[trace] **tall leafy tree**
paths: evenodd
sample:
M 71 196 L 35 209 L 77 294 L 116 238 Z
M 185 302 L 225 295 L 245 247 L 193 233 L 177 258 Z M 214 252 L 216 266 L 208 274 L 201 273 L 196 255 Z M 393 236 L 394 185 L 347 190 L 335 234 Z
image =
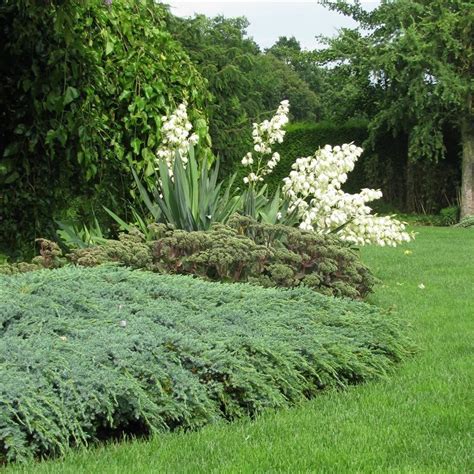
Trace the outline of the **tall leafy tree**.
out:
M 170 27 L 174 33 L 174 37 L 182 44 L 201 73 L 208 81 L 213 100 L 207 102 L 207 106 L 213 149 L 215 153 L 224 159 L 224 168 L 231 161 L 240 159 L 242 152 L 249 144 L 250 137 L 241 132 L 262 109 L 250 78 L 257 57 L 260 53 L 258 46 L 252 39 L 246 37 L 248 22 L 245 18 L 225 18 L 221 15 L 211 19 L 203 15 L 196 15 L 195 17 L 184 19 L 170 16 Z
M 371 121 L 372 136 L 384 128 L 407 133 L 409 137 L 409 157 L 412 161 L 424 158 L 436 161 L 445 155 L 443 128 L 451 125 L 459 130 L 462 142 L 462 163 L 461 216 L 474 215 L 474 166 L 473 65 L 474 11 L 471 0 L 382 0 L 380 6 L 369 12 L 363 8 L 360 1 L 350 2 L 343 0 L 320 0 L 329 8 L 352 17 L 359 23 L 359 29 L 343 29 L 337 37 L 327 40 L 328 49 L 321 53 L 325 61 L 349 65 L 359 74 L 365 75 L 381 93 L 376 112 Z
M 224 173 L 234 166 L 252 146 L 251 133 L 251 124 L 271 115 L 282 99 L 290 99 L 293 118 L 299 120 L 314 120 L 318 113 L 318 98 L 305 81 L 284 58 L 279 58 L 271 52 L 264 54 L 253 40 L 246 35 L 248 21 L 244 18 L 226 18 L 219 16 L 212 18 L 198 15 L 190 19 L 170 18 L 170 26 L 174 33 L 174 37 L 183 45 L 203 76 L 207 79 L 213 98 L 207 105 L 212 143 L 214 152 L 223 158 L 222 169 Z
M 297 74 L 317 96 L 318 103 L 317 118 L 337 122 L 345 122 L 348 118 L 373 116 L 373 106 L 376 99 L 376 89 L 365 73 L 360 72 L 350 64 L 343 63 L 326 65 L 321 65 L 321 52 L 302 49 L 296 37 L 281 36 L 265 53 L 273 55 L 283 62 Z
M 323 92 L 324 86 L 324 77 L 326 73 L 326 69 L 321 67 L 315 59 L 311 51 L 304 50 L 297 39 L 294 36 L 290 37 L 282 36 L 265 52 L 272 54 L 294 70 L 308 85 L 312 91 L 319 95 Z
M 311 89 L 306 81 L 295 71 L 288 65 L 270 53 L 258 56 L 251 78 L 263 110 L 270 110 L 283 99 L 289 99 L 291 106 L 290 110 L 292 120 L 303 121 L 313 121 L 319 119 L 319 101 L 318 97 Z

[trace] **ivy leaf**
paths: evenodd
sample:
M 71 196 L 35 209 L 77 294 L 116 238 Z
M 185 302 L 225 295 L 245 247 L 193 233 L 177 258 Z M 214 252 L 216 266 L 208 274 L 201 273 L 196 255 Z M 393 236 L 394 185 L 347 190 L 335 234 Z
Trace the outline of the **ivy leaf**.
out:
M 148 99 L 150 99 L 153 95 L 154 92 L 153 87 L 152 87 L 149 85 L 145 85 L 144 84 L 143 89 L 145 93 L 145 97 Z
M 118 99 L 120 101 L 128 99 L 131 96 L 132 92 L 131 90 L 124 90 L 120 95 Z
M 17 153 L 19 149 L 19 145 L 17 142 L 13 142 L 6 146 L 5 151 L 4 149 L 3 157 L 7 157 L 13 155 Z
M 18 172 L 16 171 L 14 171 L 14 172 L 7 176 L 3 181 L 4 184 L 10 184 L 17 180 L 20 176 Z
M 25 134 L 27 129 L 26 128 L 25 124 L 21 123 L 19 124 L 18 124 L 14 130 L 14 133 L 18 135 L 20 135 Z
M 0 176 L 3 175 L 9 174 L 12 170 L 13 168 L 13 162 L 10 160 L 2 160 L 4 161 L 0 162 Z
M 146 167 L 145 172 L 145 176 L 148 177 L 149 177 L 155 174 L 155 167 L 153 161 L 148 161 Z
M 139 138 L 135 138 L 131 141 L 131 145 L 133 150 L 136 155 L 138 155 L 140 151 L 140 147 L 142 143 L 142 142 Z
M 110 40 L 108 39 L 106 43 L 106 48 L 105 52 L 107 56 L 108 55 L 113 52 L 114 47 L 114 43 Z
M 63 105 L 65 106 L 72 102 L 74 100 L 79 97 L 79 91 L 75 88 L 71 86 L 68 86 L 64 95 L 63 101 Z

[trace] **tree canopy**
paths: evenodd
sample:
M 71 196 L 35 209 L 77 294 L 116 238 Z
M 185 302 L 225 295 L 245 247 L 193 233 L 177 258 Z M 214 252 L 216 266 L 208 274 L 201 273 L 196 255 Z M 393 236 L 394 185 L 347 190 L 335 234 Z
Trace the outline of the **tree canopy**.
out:
M 292 118 L 299 120 L 315 120 L 319 113 L 319 101 L 317 96 L 305 80 L 291 64 L 272 50 L 263 53 L 255 42 L 245 34 L 249 22 L 244 18 L 227 18 L 220 16 L 209 18 L 201 14 L 189 19 L 171 17 L 171 28 L 176 39 L 183 45 L 202 75 L 207 79 L 213 99 L 206 105 L 209 112 L 210 130 L 214 151 L 223 158 L 223 170 L 228 171 L 251 147 L 250 124 L 270 115 L 281 100 L 289 99 L 292 106 Z
M 474 174 L 473 65 L 474 11 L 471 0 L 382 0 L 380 6 L 369 12 L 363 9 L 360 1 L 352 2 L 323 0 L 321 3 L 358 21 L 359 29 L 343 29 L 337 37 L 326 40 L 328 48 L 319 54 L 323 62 L 349 66 L 354 73 L 368 79 L 379 92 L 377 110 L 371 121 L 372 135 L 384 128 L 409 134 L 409 156 L 411 160 L 426 158 L 435 161 L 444 156 L 443 128 L 448 124 L 458 128 L 462 136 L 463 154 L 462 200 L 461 209 L 462 215 L 474 214 Z

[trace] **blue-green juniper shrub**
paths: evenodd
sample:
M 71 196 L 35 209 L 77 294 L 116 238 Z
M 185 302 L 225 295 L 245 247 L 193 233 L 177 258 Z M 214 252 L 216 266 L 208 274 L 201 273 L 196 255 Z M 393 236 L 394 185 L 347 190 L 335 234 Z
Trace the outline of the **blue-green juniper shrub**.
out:
M 383 376 L 412 351 L 403 324 L 373 306 L 343 298 L 330 298 L 305 288 L 287 289 L 263 288 L 246 284 L 217 284 L 190 277 L 156 274 L 108 265 L 95 268 L 69 266 L 8 276 L 0 274 L 0 461 L 18 461 L 64 453 L 71 446 L 82 446 L 98 440 L 122 434 L 149 434 L 178 429 L 195 429 L 209 423 L 255 415 L 266 409 L 290 406 L 312 397 L 322 390 L 339 388 Z

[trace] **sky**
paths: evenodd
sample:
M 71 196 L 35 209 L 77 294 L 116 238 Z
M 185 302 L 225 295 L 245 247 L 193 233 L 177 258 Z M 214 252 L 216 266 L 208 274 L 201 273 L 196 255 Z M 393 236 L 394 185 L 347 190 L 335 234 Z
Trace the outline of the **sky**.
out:
M 317 0 L 295 1 L 291 2 L 287 0 L 260 0 L 256 1 L 244 0 L 232 1 L 228 0 L 210 1 L 190 0 L 186 1 L 178 0 L 166 0 L 162 2 L 171 6 L 171 11 L 178 16 L 193 16 L 196 12 L 211 17 L 221 14 L 227 17 L 246 16 L 250 23 L 247 30 L 248 36 L 252 37 L 262 49 L 268 48 L 281 36 L 295 36 L 304 49 L 313 49 L 320 45 L 314 35 L 334 36 L 339 28 L 356 26 L 355 22 L 349 18 L 331 11 L 318 4 Z M 362 1 L 366 9 L 372 9 L 378 5 L 380 1 Z

